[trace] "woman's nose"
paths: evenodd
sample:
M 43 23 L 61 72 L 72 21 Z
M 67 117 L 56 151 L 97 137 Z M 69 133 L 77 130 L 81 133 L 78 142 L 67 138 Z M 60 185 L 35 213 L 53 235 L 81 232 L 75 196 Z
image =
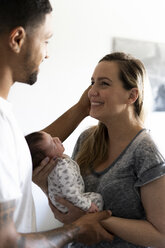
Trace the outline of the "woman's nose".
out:
M 92 96 L 97 96 L 98 94 L 98 92 L 95 86 L 93 84 L 92 86 L 88 93 L 88 97 L 90 98 Z

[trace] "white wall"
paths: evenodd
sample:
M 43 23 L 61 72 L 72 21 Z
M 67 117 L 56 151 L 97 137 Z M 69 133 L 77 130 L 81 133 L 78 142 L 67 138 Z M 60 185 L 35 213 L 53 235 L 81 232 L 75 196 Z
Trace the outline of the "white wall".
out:
M 99 59 L 111 51 L 112 39 L 114 36 L 126 38 L 130 38 L 150 41 L 165 42 L 165 28 L 164 30 L 165 17 L 164 13 L 165 9 L 165 1 L 163 0 L 81 0 L 52 0 L 54 11 L 54 36 L 50 44 L 50 58 L 42 64 L 38 82 L 32 87 L 21 84 L 14 84 L 8 99 L 14 104 L 14 111 L 25 135 L 26 134 L 43 128 L 49 124 L 78 100 L 83 90 L 89 85 L 92 72 Z M 39 231 L 57 225 L 50 213 L 47 223 L 44 214 L 39 209 L 47 213 L 47 201 L 40 191 L 34 187 L 34 195 L 37 199 L 36 201 L 38 225 Z M 81 131 L 88 126 L 97 122 L 88 116 L 73 134 L 64 143 L 67 153 L 71 156 L 72 149 L 77 138 Z M 156 138 L 160 142 L 165 134 L 162 134 L 163 128 L 162 121 L 157 121 L 157 117 L 152 116 L 152 126 Z M 155 122 L 159 126 L 156 130 Z

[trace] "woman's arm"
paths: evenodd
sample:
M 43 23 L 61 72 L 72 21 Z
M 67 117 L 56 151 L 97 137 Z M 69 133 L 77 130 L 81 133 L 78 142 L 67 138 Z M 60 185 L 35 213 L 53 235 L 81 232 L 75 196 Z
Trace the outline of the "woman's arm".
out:
M 71 134 L 83 119 L 89 115 L 90 103 L 88 97 L 88 92 L 90 87 L 88 87 L 84 92 L 81 97 L 77 104 L 76 104 L 67 111 L 51 124 L 42 131 L 44 131 L 48 133 L 52 136 L 55 137 L 59 137 L 62 142 Z
M 60 197 L 56 197 L 56 201 L 66 207 L 67 207 L 68 211 L 67 213 L 63 213 L 58 210 L 51 202 L 49 199 L 49 205 L 53 213 L 55 218 L 61 222 L 65 224 L 71 223 L 76 220 L 82 216 L 86 214 L 86 212 L 75 206 L 71 203 L 65 199 Z
M 146 213 L 147 220 L 137 220 L 114 217 L 113 216 L 106 220 L 101 222 L 105 228 L 113 233 L 117 236 L 128 242 L 138 245 L 155 247 L 160 248 L 165 248 L 165 176 L 162 177 L 141 187 L 141 195 L 142 203 Z

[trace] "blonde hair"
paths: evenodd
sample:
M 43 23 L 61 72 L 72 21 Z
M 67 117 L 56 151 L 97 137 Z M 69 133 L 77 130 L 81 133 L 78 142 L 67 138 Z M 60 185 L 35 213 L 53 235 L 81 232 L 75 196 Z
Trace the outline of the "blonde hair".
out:
M 94 126 L 86 130 L 87 134 L 84 138 L 78 153 L 76 155 L 75 159 L 79 165 L 80 167 L 81 173 L 84 174 L 88 171 L 89 168 L 93 169 L 97 167 L 100 163 L 106 160 L 108 156 L 108 148 L 107 150 L 108 144 L 108 131 L 106 127 L 103 123 L 99 122 L 97 126 Z
M 144 98 L 144 91 L 146 87 L 149 83 L 144 65 L 140 60 L 136 59 L 130 55 L 123 53 L 116 52 L 107 55 L 102 58 L 99 62 L 106 61 L 110 62 L 112 61 L 117 63 L 119 67 L 119 77 L 122 82 L 125 89 L 129 90 L 133 88 L 138 88 L 138 97 L 134 104 L 135 116 L 139 118 L 143 123 L 145 122 L 147 110 L 149 106 L 145 106 L 145 101 L 147 97 Z M 95 168 L 101 163 L 105 161 L 108 157 L 108 140 L 109 142 L 107 127 L 102 123 L 100 121 L 98 125 L 90 128 L 86 131 L 88 134 L 84 139 L 78 152 L 75 158 L 78 163 L 80 167 L 81 173 L 84 174 L 90 169 Z

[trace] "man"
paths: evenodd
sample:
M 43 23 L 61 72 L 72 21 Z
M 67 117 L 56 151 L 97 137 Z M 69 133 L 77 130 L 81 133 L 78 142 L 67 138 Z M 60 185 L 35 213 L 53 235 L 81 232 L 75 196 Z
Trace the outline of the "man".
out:
M 40 233 L 35 233 L 34 208 L 31 189 L 31 176 L 32 172 L 30 152 L 24 139 L 23 135 L 18 127 L 12 112 L 11 107 L 7 100 L 8 94 L 12 85 L 15 81 L 25 83 L 31 85 L 35 83 L 41 62 L 48 57 L 47 50 L 47 44 L 49 39 L 52 35 L 51 24 L 51 13 L 52 9 L 49 0 L 0 0 L 0 248 L 11 247 L 61 247 L 65 244 L 73 240 L 77 240 L 91 244 L 105 239 L 110 241 L 113 237 L 103 229 L 100 223 L 101 220 L 109 217 L 110 213 L 106 211 L 96 214 L 89 214 L 85 215 L 71 224 L 64 225 L 64 227 L 49 231 Z M 78 116 L 86 107 L 83 103 L 84 96 L 79 102 L 45 130 L 49 132 L 53 135 L 58 136 L 63 140 L 67 137 L 85 116 L 85 115 Z M 34 175 L 35 181 L 44 189 L 47 180 L 43 179 L 43 184 L 40 175 L 46 174 L 45 178 L 56 162 L 47 158 L 42 161 L 42 171 L 38 172 Z M 68 116 L 71 117 L 68 121 Z

